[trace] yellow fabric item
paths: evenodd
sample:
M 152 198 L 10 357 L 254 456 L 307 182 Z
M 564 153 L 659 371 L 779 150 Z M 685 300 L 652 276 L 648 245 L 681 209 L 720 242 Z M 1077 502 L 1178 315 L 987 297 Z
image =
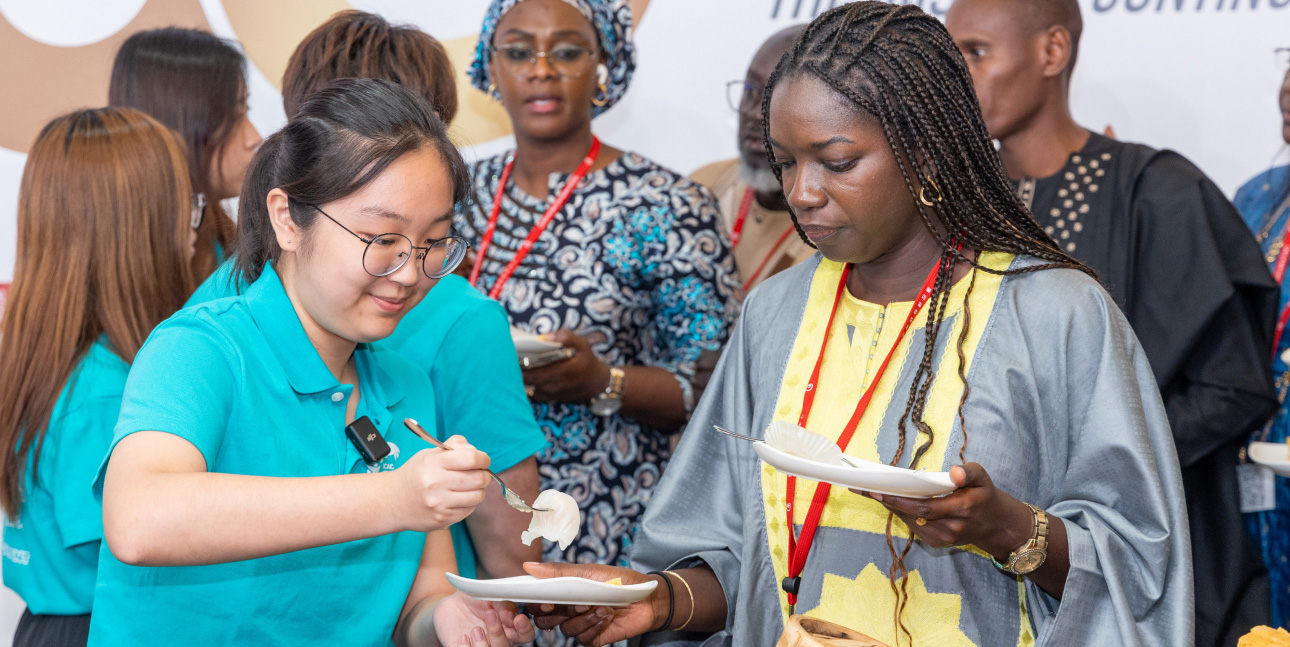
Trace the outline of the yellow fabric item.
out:
M 839 437 L 869 381 L 895 343 L 913 302 L 900 302 L 884 306 L 863 302 L 845 293 L 831 330 L 813 407 L 806 428 L 835 440 Z M 867 566 L 856 580 L 828 575 L 824 581 L 821 606 L 804 613 L 852 628 L 895 646 L 895 599 L 886 576 L 887 564 Z M 797 424 L 805 389 L 821 346 L 844 264 L 825 260 L 820 263 L 812 281 L 809 297 L 778 395 L 775 419 Z M 953 321 L 949 347 L 940 356 L 923 419 L 935 431 L 931 447 L 918 467 L 942 472 L 960 461 L 958 455 L 946 456 L 963 389 L 958 370 L 957 340 L 962 332 L 964 298 L 972 278 L 969 274 L 952 286 L 944 317 Z M 954 593 L 928 592 L 918 571 L 910 571 L 905 619 L 917 645 L 971 645 L 971 641 L 957 629 L 962 598 Z M 909 392 L 894 393 L 916 332 L 926 327 L 927 314 L 935 304 L 928 302 L 898 346 L 845 453 L 870 461 L 880 461 L 878 446 L 879 428 L 891 406 L 904 410 Z M 836 486 L 832 488 L 821 521 L 821 527 L 837 527 L 885 535 L 889 512 L 881 504 Z M 763 463 L 761 475 L 770 554 L 778 581 L 787 575 L 786 475 Z M 1003 276 L 977 271 L 969 302 L 971 323 L 962 347 L 968 371 L 995 302 Z M 794 507 L 796 523 L 803 522 L 818 483 L 798 478 Z M 1012 254 L 984 253 L 979 260 L 983 266 L 1004 271 L 1013 262 Z M 1025 616 L 1024 583 L 1018 583 L 1023 615 L 1018 645 L 1033 645 L 1029 620 Z M 897 517 L 892 524 L 893 537 L 909 537 L 909 529 Z M 780 590 L 781 610 L 787 620 L 787 594 Z M 986 560 L 990 556 L 970 545 L 964 548 Z M 865 598 L 864 606 L 845 602 Z M 912 352 L 923 353 L 921 342 Z M 922 433 L 914 446 L 926 439 Z

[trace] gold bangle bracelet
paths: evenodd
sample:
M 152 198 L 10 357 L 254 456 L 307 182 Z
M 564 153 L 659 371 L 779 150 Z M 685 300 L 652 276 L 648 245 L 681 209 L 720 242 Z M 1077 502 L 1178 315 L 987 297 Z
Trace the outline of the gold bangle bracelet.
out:
M 682 631 L 689 625 L 693 618 L 695 609 L 695 600 L 691 588 L 685 580 L 678 573 L 671 571 L 664 571 L 667 573 L 674 576 L 684 585 L 690 600 L 690 608 L 688 616 L 685 622 L 673 631 Z

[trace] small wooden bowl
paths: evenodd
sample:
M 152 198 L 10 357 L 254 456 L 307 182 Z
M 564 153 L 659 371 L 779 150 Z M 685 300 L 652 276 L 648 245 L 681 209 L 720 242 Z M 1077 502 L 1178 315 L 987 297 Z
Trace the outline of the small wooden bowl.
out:
M 855 631 L 834 623 L 802 615 L 795 615 L 790 617 L 788 625 L 778 642 L 776 647 L 888 647 L 886 644 Z

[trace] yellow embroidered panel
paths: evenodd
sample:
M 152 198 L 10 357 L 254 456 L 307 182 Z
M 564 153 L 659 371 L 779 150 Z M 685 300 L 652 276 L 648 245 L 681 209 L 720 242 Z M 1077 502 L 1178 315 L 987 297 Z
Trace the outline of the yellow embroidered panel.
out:
M 879 430 L 891 407 L 904 411 L 908 397 L 907 385 L 895 393 L 910 352 L 923 353 L 922 341 L 910 349 L 916 332 L 925 328 L 930 302 L 916 318 L 903 339 L 896 339 L 913 305 L 911 301 L 884 306 L 860 301 L 845 292 L 832 328 L 807 429 L 837 440 L 885 355 L 896 345 L 892 358 L 845 453 L 870 461 L 879 461 Z M 867 565 L 855 580 L 826 574 L 819 608 L 797 611 L 833 621 L 894 645 L 895 598 L 886 575 L 886 554 L 865 556 L 881 566 Z M 960 461 L 957 452 L 947 455 L 962 393 L 957 344 L 964 325 L 963 308 L 971 275 L 953 285 L 944 318 L 953 325 L 934 359 L 935 377 L 928 396 L 923 420 L 934 430 L 932 444 L 918 467 L 942 472 Z M 822 260 L 813 278 L 805 312 L 788 361 L 773 419 L 796 423 L 800 415 L 804 391 L 819 353 L 844 264 Z M 928 592 L 921 574 L 914 570 L 910 572 L 905 619 L 918 645 L 971 645 L 972 641 L 958 630 L 962 601 L 957 594 Z M 833 486 L 821 520 L 821 527 L 847 528 L 884 537 L 889 513 L 879 503 Z M 787 575 L 786 475 L 763 463 L 761 474 L 769 547 L 777 582 Z M 991 314 L 1003 277 L 977 270 L 969 302 L 970 324 L 963 346 L 966 374 Z M 798 478 L 795 500 L 795 521 L 802 524 L 818 483 Z M 1014 258 L 1009 254 L 985 253 L 980 263 L 993 269 L 1006 269 Z M 1024 584 L 1018 583 L 1023 615 L 1018 645 L 1032 644 L 1029 621 L 1024 615 Z M 892 525 L 893 537 L 909 537 L 908 528 L 897 518 Z M 781 612 L 787 617 L 787 595 L 780 589 Z M 989 556 L 972 546 L 962 547 L 986 560 Z M 921 432 L 912 447 L 927 440 Z

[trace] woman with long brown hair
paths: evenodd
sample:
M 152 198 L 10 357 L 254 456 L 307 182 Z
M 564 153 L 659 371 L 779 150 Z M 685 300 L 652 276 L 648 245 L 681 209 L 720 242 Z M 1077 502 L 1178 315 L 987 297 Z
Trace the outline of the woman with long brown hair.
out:
M 944 26 L 915 6 L 859 1 L 825 12 L 810 25 L 770 76 L 762 103 L 767 147 L 799 232 L 821 254 L 762 283 L 748 296 L 741 320 L 645 517 L 632 554 L 633 565 L 649 574 L 604 566 L 536 564 L 530 572 L 658 583 L 652 596 L 630 607 L 594 609 L 538 607 L 538 622 L 597 645 L 663 629 L 693 634 L 652 636 L 647 642 L 771 646 L 797 613 L 837 623 L 893 646 L 1180 645 L 1191 643 L 1191 566 L 1179 468 L 1163 405 L 1148 362 L 1122 313 L 1089 270 L 1059 250 L 1014 195 L 986 131 L 966 64 Z M 712 432 L 712 425 L 759 437 L 772 422 L 808 428 L 860 466 L 851 469 L 834 456 L 835 475 L 793 476 L 759 460 L 763 447 Z M 913 492 L 886 479 L 931 479 L 938 489 Z
M 3 581 L 28 604 L 17 630 L 14 645 L 85 644 L 102 535 L 101 512 L 89 486 L 111 440 L 129 367 L 151 330 L 181 306 L 194 285 L 188 262 L 192 254 L 191 191 L 183 146 L 166 126 L 136 110 L 106 108 L 76 112 L 56 119 L 43 129 L 28 157 L 20 189 L 15 278 L 0 331 L 0 502 L 7 517 L 3 553 Z
M 248 119 L 245 58 L 235 45 L 204 31 L 171 27 L 136 33 L 123 43 L 114 61 L 109 92 L 109 105 L 136 108 L 156 118 L 178 133 L 187 147 L 190 178 L 200 209 L 194 211 L 193 223 L 199 233 L 193 267 L 198 281 L 208 276 L 232 251 L 237 227 L 219 201 L 238 196 L 247 167 L 262 138 Z

